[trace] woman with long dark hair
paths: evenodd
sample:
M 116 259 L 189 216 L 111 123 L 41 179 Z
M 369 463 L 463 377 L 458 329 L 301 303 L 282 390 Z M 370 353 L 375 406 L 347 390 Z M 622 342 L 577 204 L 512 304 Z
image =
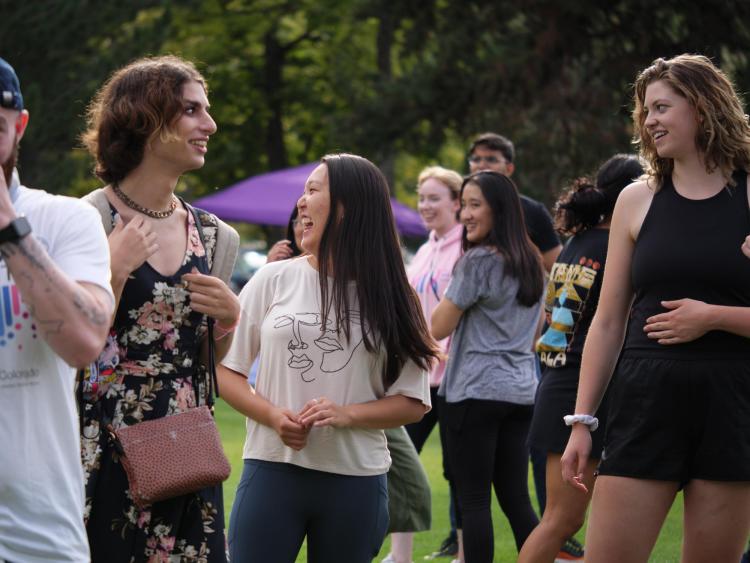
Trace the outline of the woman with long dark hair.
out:
M 209 139 L 217 127 L 210 115 L 205 80 L 190 62 L 170 56 L 138 60 L 115 72 L 100 90 L 89 108 L 88 128 L 83 139 L 96 161 L 96 174 L 108 185 L 86 197 L 99 208 L 109 237 L 113 290 L 118 304 L 107 347 L 82 387 L 82 452 L 86 489 L 86 520 L 93 561 L 115 562 L 185 560 L 199 554 L 208 562 L 225 562 L 222 486 L 210 487 L 138 509 L 128 491 L 129 484 L 120 458 L 105 429 L 109 423 L 115 429 L 184 412 L 205 401 L 206 385 L 200 385 L 208 334 L 208 317 L 214 320 L 215 351 L 221 356 L 227 349 L 240 312 L 239 301 L 223 280 L 209 274 L 220 247 L 236 257 L 238 238 L 235 232 L 209 213 L 197 213 L 173 193 L 182 173 L 203 167 Z
M 248 417 L 244 469 L 231 517 L 229 539 L 231 560 L 236 563 L 262 561 L 293 562 L 306 537 L 310 563 L 368 563 L 378 552 L 388 524 L 386 476 L 390 461 L 383 429 L 419 420 L 430 407 L 427 371 L 438 354 L 413 291 L 409 286 L 401 257 L 385 178 L 373 164 L 358 155 L 327 155 L 309 177 L 297 205 L 303 228 L 302 247 L 310 255 L 268 264 L 251 279 L 240 295 L 243 311 L 235 339 L 218 372 L 223 398 Z M 255 393 L 248 386 L 244 376 L 256 355 L 260 361 Z
M 465 254 L 458 262 L 448 289 L 432 316 L 432 334 L 439 340 L 453 333 L 449 359 L 439 394 L 445 397 L 445 414 L 449 471 L 456 487 L 462 517 L 464 554 L 467 563 L 489 563 L 493 560 L 494 540 L 490 508 L 493 484 L 499 502 L 511 525 L 518 550 L 538 522 L 528 495 L 528 454 L 526 439 L 532 415 L 536 383 L 533 340 L 540 317 L 544 278 L 540 255 L 527 236 L 517 188 L 509 178 L 494 172 L 479 172 L 466 177 L 461 190 L 461 220 L 464 224 L 463 245 Z
M 668 60 L 658 59 L 639 74 L 635 82 L 634 133 L 647 169 L 647 177 L 630 185 L 621 193 L 614 210 L 601 298 L 584 347 L 576 407 L 566 420 L 573 427 L 561 464 L 564 479 L 585 494 L 584 474 L 592 450 L 591 433 L 596 429 L 595 413 L 616 367 L 609 395 L 608 425 L 588 522 L 586 562 L 646 562 L 679 489 L 684 491 L 684 533 L 682 561 L 738 561 L 750 531 L 750 352 L 750 263 L 740 249 L 750 228 L 747 181 L 750 164 L 750 124 L 730 80 L 703 55 L 681 55 Z
M 552 268 L 546 294 L 546 326 L 536 348 L 545 369 L 537 393 L 529 438 L 529 445 L 546 454 L 547 503 L 541 521 L 524 544 L 518 562 L 553 563 L 567 538 L 573 536 L 583 524 L 590 495 L 581 495 L 562 480 L 560 461 L 571 430 L 564 423 L 563 416 L 571 413 L 575 404 L 582 348 L 597 305 L 604 273 L 611 215 L 620 192 L 644 172 L 637 156 L 618 154 L 606 161 L 598 170 L 595 182 L 580 177 L 559 199 L 556 206 L 556 227 L 561 234 L 570 236 Z M 606 425 L 606 403 L 598 409 L 599 429 L 593 436 L 595 440 L 589 461 L 584 471 L 583 481 L 590 491 L 593 487 L 594 471 L 601 455 L 602 440 Z

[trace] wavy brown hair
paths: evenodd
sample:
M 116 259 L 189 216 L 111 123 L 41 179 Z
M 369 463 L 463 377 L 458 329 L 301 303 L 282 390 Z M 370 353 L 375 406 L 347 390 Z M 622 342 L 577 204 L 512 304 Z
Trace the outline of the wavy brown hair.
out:
M 701 55 L 683 54 L 670 59 L 658 58 L 637 76 L 634 87 L 634 142 L 647 165 L 647 174 L 656 180 L 656 188 L 661 187 L 665 178 L 671 175 L 674 164 L 673 159 L 659 157 L 652 138 L 645 126 L 647 114 L 644 107 L 646 90 L 649 84 L 661 80 L 668 84 L 675 92 L 686 99 L 695 110 L 700 119 L 700 126 L 695 140 L 698 150 L 703 154 L 706 170 L 709 174 L 718 168 L 731 182 L 731 173 L 736 169 L 750 170 L 750 126 L 742 105 L 729 78 L 706 57 Z
M 207 92 L 206 81 L 192 63 L 175 56 L 161 56 L 139 59 L 118 70 L 108 79 L 97 93 L 87 110 L 87 130 L 81 135 L 82 142 L 96 160 L 94 173 L 106 183 L 119 182 L 141 163 L 146 145 L 152 139 L 158 136 L 167 141 L 171 134 L 171 127 L 183 110 L 183 86 L 190 81 L 199 82 Z
M 392 211 L 387 181 L 378 168 L 366 158 L 349 154 L 331 154 L 322 158 L 328 169 L 331 212 L 328 217 L 320 243 L 318 261 L 321 296 L 322 326 L 326 326 L 327 319 L 333 310 L 338 322 L 337 330 L 343 331 L 348 342 L 351 332 L 351 308 L 356 304 L 349 301 L 349 283 L 354 282 L 360 314 L 358 319 L 367 351 L 372 353 L 384 348 L 386 356 L 382 373 L 385 389 L 395 382 L 407 360 L 411 359 L 422 369 L 429 370 L 439 353 L 437 346 L 429 331 L 416 294 L 407 279 Z M 334 213 L 339 208 L 343 213 Z

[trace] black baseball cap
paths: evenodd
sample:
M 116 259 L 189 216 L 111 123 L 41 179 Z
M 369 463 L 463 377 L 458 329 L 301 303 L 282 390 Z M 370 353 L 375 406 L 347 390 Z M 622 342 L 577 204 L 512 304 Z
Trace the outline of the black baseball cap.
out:
M 0 107 L 18 110 L 23 110 L 24 106 L 18 78 L 12 66 L 0 57 Z

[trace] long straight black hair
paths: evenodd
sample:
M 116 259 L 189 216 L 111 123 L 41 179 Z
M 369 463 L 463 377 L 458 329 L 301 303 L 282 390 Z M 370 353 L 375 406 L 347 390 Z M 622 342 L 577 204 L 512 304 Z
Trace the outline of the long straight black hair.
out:
M 529 238 L 517 188 L 513 182 L 506 176 L 496 172 L 483 171 L 467 176 L 464 180 L 461 190 L 462 202 L 465 188 L 470 184 L 478 186 L 492 211 L 492 227 L 485 239 L 476 243 L 468 242 L 465 226 L 463 232 L 463 247 L 464 251 L 476 246 L 485 246 L 494 247 L 503 257 L 505 261 L 504 270 L 512 277 L 520 281 L 516 299 L 520 304 L 529 307 L 537 303 L 544 289 L 544 273 L 540 254 Z
M 438 348 L 428 329 L 416 295 L 408 282 L 400 250 L 386 179 L 377 167 L 365 158 L 349 154 L 326 155 L 320 160 L 327 166 L 330 197 L 330 211 L 319 246 L 318 266 L 321 291 L 322 327 L 326 322 L 332 308 L 338 321 L 338 327 L 349 341 L 351 330 L 348 284 L 355 281 L 360 311 L 359 321 L 366 350 L 376 352 L 380 346 L 385 346 L 386 356 L 382 376 L 386 389 L 397 379 L 405 362 L 410 359 L 426 371 L 438 356 Z

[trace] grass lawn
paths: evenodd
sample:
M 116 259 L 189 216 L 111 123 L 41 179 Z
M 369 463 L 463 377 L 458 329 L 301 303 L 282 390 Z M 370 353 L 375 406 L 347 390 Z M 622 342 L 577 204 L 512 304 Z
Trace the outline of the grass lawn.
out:
M 414 551 L 414 562 L 423 561 L 423 557 L 436 549 L 449 530 L 447 511 L 448 501 L 447 486 L 442 476 L 440 448 L 437 432 L 433 432 L 422 453 L 421 457 L 432 485 L 433 525 L 431 530 L 417 534 L 415 538 Z M 232 464 L 232 474 L 224 486 L 225 514 L 228 521 L 235 492 L 242 470 L 242 451 L 245 435 L 245 427 L 244 418 L 230 408 L 222 401 L 218 401 L 216 407 L 217 422 L 221 433 L 226 453 Z M 682 497 L 679 495 L 662 530 L 650 561 L 654 563 L 667 563 L 678 562 L 682 537 L 681 527 L 682 517 Z M 495 531 L 495 562 L 511 562 L 516 560 L 517 554 L 510 527 L 495 502 L 493 508 L 493 523 Z M 374 561 L 378 562 L 389 552 L 389 540 L 386 539 L 380 554 Z M 307 562 L 304 545 L 297 562 Z M 536 504 L 531 476 L 529 480 L 532 500 Z M 583 541 L 583 529 L 577 536 Z M 448 563 L 449 559 L 439 559 L 444 563 Z

